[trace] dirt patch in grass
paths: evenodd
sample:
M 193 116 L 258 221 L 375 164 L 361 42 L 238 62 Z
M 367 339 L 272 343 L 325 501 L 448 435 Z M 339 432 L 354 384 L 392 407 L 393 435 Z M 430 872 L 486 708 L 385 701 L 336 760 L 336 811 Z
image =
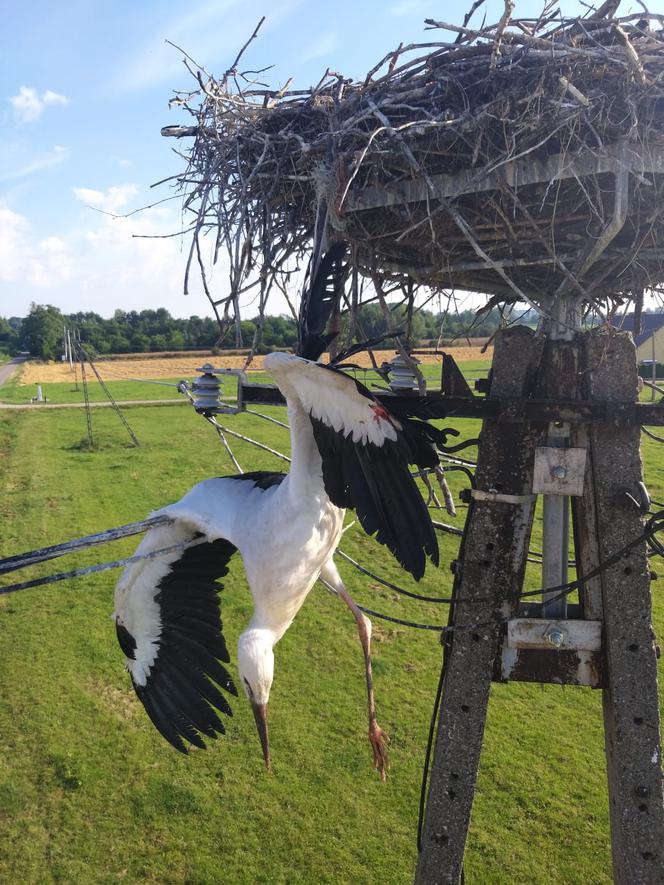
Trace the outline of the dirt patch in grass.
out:
M 215 367 L 243 369 L 245 356 L 237 355 L 227 356 L 170 358 L 116 359 L 109 363 L 104 362 L 99 364 L 99 369 L 103 378 L 108 381 L 183 377 L 187 378 L 196 374 L 196 369 L 204 362 L 212 361 Z M 40 383 L 72 382 L 74 376 L 68 366 L 62 363 L 28 362 L 23 370 L 20 382 L 24 385 Z M 448 349 L 458 363 L 473 360 L 491 360 L 494 349 L 490 346 L 484 354 L 480 346 L 455 346 Z M 441 363 L 442 353 L 432 351 L 422 352 L 418 350 L 417 357 L 423 363 Z M 363 367 L 371 367 L 371 362 L 368 354 L 358 354 L 352 358 L 352 362 Z M 381 351 L 376 354 L 377 362 L 390 360 L 394 355 L 395 351 Z M 252 361 L 251 370 L 262 370 L 264 357 L 258 356 Z
M 86 690 L 101 703 L 104 708 L 109 712 L 125 721 L 133 720 L 142 709 L 133 691 L 129 688 L 122 690 L 113 685 L 98 679 L 90 678 L 86 680 Z

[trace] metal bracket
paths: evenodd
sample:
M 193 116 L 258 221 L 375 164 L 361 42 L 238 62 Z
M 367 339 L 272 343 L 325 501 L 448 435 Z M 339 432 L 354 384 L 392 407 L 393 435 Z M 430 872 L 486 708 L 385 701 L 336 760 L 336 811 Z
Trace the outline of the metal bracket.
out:
M 582 685 L 598 688 L 604 686 L 602 640 L 602 623 L 598 621 L 572 620 L 561 619 L 557 620 L 526 618 L 515 618 L 508 621 L 507 631 L 501 651 L 496 660 L 494 679 L 501 682 L 512 681 Z
M 587 448 L 566 448 L 554 446 L 543 446 L 537 448 L 535 454 L 533 482 L 533 493 L 538 494 L 581 496 L 583 492 L 587 454 Z
M 517 505 L 529 503 L 536 497 L 534 494 L 515 495 L 509 494 L 503 494 L 494 489 L 485 490 L 471 489 L 470 496 L 476 500 L 494 503 L 504 503 Z

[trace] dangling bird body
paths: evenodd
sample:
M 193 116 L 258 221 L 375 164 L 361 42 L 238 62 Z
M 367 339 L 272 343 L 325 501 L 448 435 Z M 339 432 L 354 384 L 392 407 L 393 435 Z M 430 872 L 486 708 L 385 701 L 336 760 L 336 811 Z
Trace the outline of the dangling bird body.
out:
M 286 631 L 318 578 L 321 569 L 335 550 L 341 533 L 345 511 L 332 504 L 325 492 L 320 467 L 318 482 L 308 484 L 308 495 L 300 495 L 293 474 L 250 474 L 206 480 L 195 487 L 179 502 L 159 512 L 176 519 L 176 525 L 186 523 L 209 540 L 225 538 L 236 548 L 242 558 L 247 580 L 254 602 L 254 613 L 249 627 L 272 630 L 276 643 Z
M 291 433 L 292 464 L 289 474 L 257 473 L 202 481 L 177 503 L 160 510 L 175 521 L 149 531 L 138 550 L 143 553 L 186 542 L 186 549 L 128 566 L 116 588 L 116 625 L 133 683 L 155 725 L 176 748 L 186 752 L 185 740 L 204 747 L 198 731 L 212 737 L 225 729 L 214 709 L 230 714 L 230 706 L 217 686 L 236 694 L 232 680 L 222 664 L 229 660 L 222 632 L 216 581 L 228 572 L 228 561 L 236 550 L 240 552 L 254 603 L 254 613 L 238 644 L 238 669 L 256 719 L 265 758 L 269 764 L 266 709 L 274 668 L 273 647 L 287 630 L 322 571 L 341 594 L 345 592 L 331 559 L 341 537 L 345 508 L 353 506 L 363 527 L 391 550 L 401 564 L 419 580 L 427 556 L 437 563 L 437 540 L 427 510 L 407 465 L 431 458 L 432 447 L 421 444 L 418 428 L 427 429 L 421 422 L 400 423 L 367 390 L 343 373 L 292 355 L 277 353 L 266 356 L 265 364 L 287 400 Z

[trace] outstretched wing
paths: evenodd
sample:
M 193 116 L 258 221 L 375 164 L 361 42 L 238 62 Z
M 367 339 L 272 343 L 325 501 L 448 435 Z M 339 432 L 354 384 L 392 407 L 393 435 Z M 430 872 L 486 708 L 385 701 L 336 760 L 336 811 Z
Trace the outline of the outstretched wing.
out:
M 227 574 L 229 560 L 237 548 L 223 538 L 208 543 L 189 526 L 177 523 L 153 530 L 146 535 L 137 552 L 146 553 L 181 543 L 187 544 L 183 549 L 130 565 L 123 574 L 116 588 L 116 631 L 136 693 L 157 729 L 179 751 L 187 753 L 187 743 L 206 748 L 201 734 L 213 738 L 226 731 L 217 711 L 230 716 L 233 712 L 220 688 L 236 696 L 237 691 L 223 663 L 228 663 L 229 657 L 222 631 L 218 593 L 222 588 L 217 580 Z
M 317 446 L 321 456 L 325 489 L 333 503 L 342 508 L 354 508 L 365 531 L 387 546 L 402 566 L 418 580 L 424 574 L 426 556 L 438 564 L 438 547 L 435 533 L 427 508 L 407 465 L 433 466 L 437 459 L 426 425 L 411 421 L 402 424 L 360 384 L 340 371 L 289 354 L 275 353 L 267 356 L 264 364 L 290 402 L 299 404 L 310 417 Z

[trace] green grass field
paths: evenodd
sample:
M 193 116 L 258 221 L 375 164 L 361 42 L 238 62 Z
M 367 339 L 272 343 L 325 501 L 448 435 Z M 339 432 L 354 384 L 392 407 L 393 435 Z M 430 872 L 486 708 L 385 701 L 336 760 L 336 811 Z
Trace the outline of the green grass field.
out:
M 109 380 L 102 375 L 111 394 L 117 401 L 168 399 L 181 399 L 182 395 L 178 393 L 176 386 L 178 379 L 170 379 L 157 382 L 153 381 Z M 48 402 L 60 404 L 83 402 L 83 389 L 79 380 L 78 386 L 73 383 L 45 383 L 41 385 L 43 395 Z M 36 385 L 26 385 L 21 383 L 19 371 L 13 378 L 0 388 L 0 402 L 15 404 L 28 404 L 36 393 Z M 109 400 L 100 383 L 96 381 L 88 381 L 90 402 L 105 402 Z
M 416 856 L 415 835 L 423 754 L 441 655 L 437 633 L 375 623 L 374 670 L 380 723 L 391 735 L 392 772 L 384 785 L 372 770 L 365 732 L 365 703 L 361 654 L 353 622 L 342 603 L 318 586 L 276 650 L 276 677 L 270 705 L 273 773 L 265 774 L 249 705 L 238 697 L 226 734 L 205 751 L 179 756 L 154 730 L 132 692 L 111 622 L 116 571 L 0 597 L 0 881 L 28 883 L 316 883 L 403 883 L 411 881 Z M 513 684 L 494 686 L 466 864 L 468 883 L 609 883 L 611 879 L 600 694 L 589 690 Z M 143 518 L 149 511 L 177 498 L 199 479 L 235 471 L 212 429 L 187 407 L 133 407 L 127 416 L 142 445 L 135 449 L 111 410 L 93 412 L 97 451 L 85 451 L 85 417 L 81 411 L 0 412 L 0 557 Z M 339 562 L 340 570 L 357 601 L 418 622 L 445 623 L 445 607 L 406 601 Z M 354 527 L 346 535 L 341 548 L 384 576 L 413 590 L 417 587 L 376 543 Z M 231 649 L 250 614 L 250 602 L 239 560 L 228 577 L 222 597 L 225 628 Z M 418 590 L 448 596 L 457 538 L 441 536 L 441 569 L 430 569 Z M 250 414 L 223 419 L 229 426 L 284 451 L 288 433 Z M 30 576 L 128 554 L 136 544 L 132 539 L 32 569 Z M 657 443 L 643 442 L 647 478 L 654 498 L 664 499 L 664 473 Z M 244 469 L 284 469 L 281 462 L 244 444 L 233 447 Z M 663 628 L 662 579 L 653 584 L 657 627 Z M 464 437 L 477 436 L 478 424 L 455 420 Z M 540 584 L 536 566 L 526 578 L 530 589 Z M 1 397 L 26 395 L 16 382 Z M 461 486 L 460 474 L 451 474 L 456 492 Z M 466 508 L 459 506 L 458 524 L 462 526 Z
M 136 380 L 121 380 L 113 376 L 113 368 L 101 363 L 97 367 L 104 382 L 114 398 L 119 401 L 170 399 L 183 399 L 181 395 L 175 387 L 182 377 Z M 83 403 L 83 390 L 79 372 L 77 382 L 41 383 L 43 395 L 50 403 Z M 0 402 L 15 404 L 28 404 L 36 393 L 36 385 L 27 385 L 21 382 L 21 369 L 0 389 Z M 476 378 L 486 374 L 489 365 L 485 360 L 465 361 L 461 366 L 471 386 Z M 422 364 L 421 369 L 428 386 L 433 389 L 440 388 L 441 377 L 441 363 Z M 88 369 L 88 387 L 91 402 L 104 402 L 108 399 L 101 385 Z M 376 383 L 384 385 L 384 381 L 373 371 L 358 370 L 356 374 L 358 380 L 369 385 Z M 248 380 L 257 383 L 271 383 L 271 377 L 265 372 L 250 370 L 248 374 Z M 223 390 L 230 395 L 234 394 L 236 382 L 231 378 L 223 380 Z M 192 382 L 195 376 L 190 376 L 184 380 Z

